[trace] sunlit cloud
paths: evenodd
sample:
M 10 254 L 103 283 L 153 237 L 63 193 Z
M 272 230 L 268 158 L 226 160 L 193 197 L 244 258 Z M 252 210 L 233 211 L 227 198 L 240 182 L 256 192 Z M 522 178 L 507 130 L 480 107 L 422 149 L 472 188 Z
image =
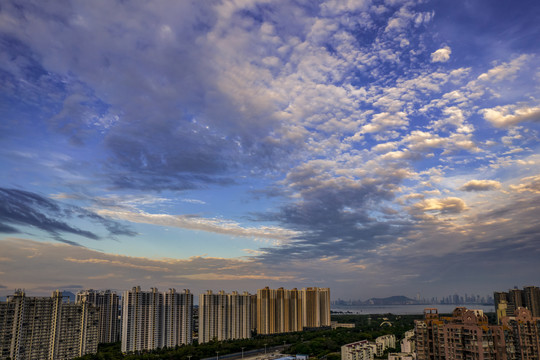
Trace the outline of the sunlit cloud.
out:
M 449 61 L 452 52 L 450 48 L 451 47 L 446 46 L 437 50 L 431 54 L 431 61 L 434 62 L 445 62 Z
M 460 190 L 467 191 L 483 191 L 496 190 L 501 188 L 501 186 L 500 182 L 493 180 L 470 180 L 464 184 L 460 188 Z

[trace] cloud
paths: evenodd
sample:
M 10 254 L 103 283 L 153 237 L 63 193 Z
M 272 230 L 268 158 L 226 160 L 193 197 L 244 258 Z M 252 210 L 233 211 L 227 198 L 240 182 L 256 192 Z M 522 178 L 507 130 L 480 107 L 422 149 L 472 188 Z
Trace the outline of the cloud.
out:
M 70 257 L 67 257 L 63 260 L 80 264 L 91 264 L 110 265 L 114 267 L 125 267 L 138 269 L 150 271 L 155 272 L 167 272 L 171 271 L 168 268 L 159 266 L 139 265 L 129 262 L 113 260 L 94 258 L 79 259 Z
M 431 62 L 445 62 L 449 61 L 450 57 L 450 55 L 452 52 L 450 48 L 451 47 L 446 46 L 437 50 L 431 54 Z
M 530 60 L 532 56 L 524 54 L 509 62 L 504 63 L 489 70 L 489 71 L 478 76 L 478 80 L 487 81 L 491 81 L 498 82 L 510 78 L 514 77 L 525 63 Z
M 483 115 L 483 117 L 493 125 L 497 127 L 506 127 L 516 125 L 525 121 L 536 122 L 540 122 L 540 106 L 512 105 L 507 105 L 503 106 L 497 106 L 493 108 L 479 110 Z
M 525 193 L 529 192 L 535 194 L 540 194 L 540 175 L 535 175 L 537 176 L 526 177 L 522 179 L 521 178 L 520 184 L 516 185 L 510 185 L 510 189 L 517 192 L 522 193 L 526 192 Z
M 137 212 L 101 209 L 96 211 L 97 213 L 108 217 L 125 220 L 132 222 L 166 226 L 170 226 L 193 230 L 207 231 L 220 234 L 253 238 L 272 239 L 286 241 L 299 234 L 296 232 L 282 228 L 269 226 L 251 227 L 243 227 L 239 224 L 234 222 L 221 219 L 210 219 L 204 218 L 194 215 L 149 214 L 141 211 Z
M 109 254 L 85 248 L 74 247 L 59 243 L 42 242 L 19 238 L 0 239 L 0 245 L 4 255 L 15 260 L 9 263 L 0 263 L 0 272 L 5 272 L 1 279 L 7 288 L 24 288 L 33 295 L 45 294 L 57 288 L 81 288 L 110 289 L 122 291 L 136 285 L 146 288 L 155 287 L 164 289 L 177 286 L 191 289 L 196 294 L 208 289 L 245 290 L 253 292 L 262 287 L 261 280 L 272 286 L 305 286 L 299 272 L 295 268 L 280 269 L 276 267 L 269 268 L 257 261 L 234 258 L 230 259 L 203 257 L 192 257 L 187 259 L 149 258 Z M 64 284 L 79 284 L 69 286 Z
M 448 197 L 439 199 L 434 198 L 426 199 L 414 205 L 414 208 L 423 212 L 435 211 L 439 211 L 444 214 L 447 213 L 460 213 L 468 209 L 467 205 L 462 199 L 455 197 Z
M 114 2 L 57 5 L 20 2 L 3 5 L 0 15 L 3 96 L 9 113 L 0 124 L 0 139 L 29 139 L 10 151 L 0 150 L 4 162 L 13 164 L 13 184 L 30 178 L 17 161 L 35 165 L 32 171 L 41 184 L 51 184 L 58 193 L 40 201 L 9 193 L 8 200 L 33 216 L 21 217 L 4 203 L 0 232 L 21 235 L 32 226 L 59 240 L 75 244 L 68 235 L 91 239 L 135 234 L 113 219 L 234 236 L 277 240 L 271 247 L 247 251 L 249 262 L 230 259 L 193 259 L 183 262 L 123 257 L 32 243 L 36 251 L 27 253 L 11 244 L 10 251 L 39 269 L 58 263 L 62 276 L 88 278 L 88 284 L 118 284 L 152 278 L 145 284 L 171 285 L 156 269 L 168 269 L 165 274 L 186 274 L 181 283 L 197 287 L 197 281 L 218 286 L 220 277 L 236 284 L 270 281 L 294 282 L 289 276 L 323 282 L 337 279 L 355 283 L 354 289 L 368 289 L 371 281 L 410 291 L 412 282 L 394 283 L 405 266 L 434 280 L 435 272 L 443 279 L 432 283 L 451 284 L 451 275 L 442 273 L 440 259 L 419 261 L 419 255 L 446 256 L 445 268 L 459 269 L 474 262 L 473 251 L 497 264 L 497 249 L 519 255 L 523 248 L 534 249 L 535 221 L 518 207 L 537 208 L 523 199 L 536 196 L 536 160 L 524 157 L 536 150 L 538 109 L 535 101 L 538 77 L 530 76 L 534 55 L 500 58 L 521 51 L 535 52 L 530 43 L 521 48 L 512 40 L 512 51 L 490 51 L 491 38 L 466 39 L 443 47 L 433 31 L 423 31 L 440 8 L 406 1 L 386 1 L 382 6 L 366 1 L 334 1 L 299 5 L 294 2 L 179 2 L 165 6 L 157 1 L 126 5 Z M 176 215 L 165 212 L 199 203 L 198 193 L 227 191 L 230 184 L 251 188 L 246 196 L 268 194 L 272 197 L 258 213 L 245 215 L 242 224 L 221 216 Z M 499 188 L 500 182 L 511 183 L 509 192 L 457 195 L 454 175 L 481 173 L 493 180 L 470 180 L 458 190 L 471 192 Z M 501 137 L 499 129 L 483 126 L 481 117 L 499 127 L 521 124 L 524 130 Z M 207 209 L 218 212 L 220 199 L 204 195 Z M 63 154 L 62 162 L 42 150 L 45 142 Z M 470 56 L 459 58 L 471 43 L 480 44 Z M 506 180 L 509 167 L 521 175 L 519 180 Z M 519 226 L 521 217 L 532 223 L 523 233 Z M 16 273 L 6 270 L 13 284 L 18 280 Z M 66 204 L 90 204 L 90 210 Z M 439 65 L 459 62 L 459 69 Z M 131 253 L 136 247 L 123 246 L 121 251 Z M 510 153 L 512 144 L 525 150 Z M 41 276 L 55 276 L 47 268 Z M 155 253 L 167 252 L 166 245 Z M 72 146 L 63 147 L 66 138 Z
M 404 112 L 400 112 L 393 114 L 388 113 L 381 113 L 373 115 L 372 121 L 368 124 L 363 126 L 361 130 L 362 133 L 373 133 L 382 131 L 391 128 L 406 126 L 408 124 L 408 120 L 406 115 Z
M 501 188 L 501 185 L 499 181 L 491 180 L 470 180 L 463 185 L 459 188 L 460 190 L 469 192 L 474 191 L 472 192 L 479 191 L 485 191 L 496 190 Z
M 70 234 L 79 236 L 93 240 L 98 240 L 102 238 L 96 233 L 69 225 L 67 221 L 74 218 L 84 219 L 102 226 L 107 230 L 110 236 L 122 235 L 125 236 L 132 236 L 136 234 L 122 224 L 106 219 L 92 212 L 73 205 L 66 205 L 56 201 L 43 197 L 38 194 L 26 191 L 14 189 L 0 188 L 0 219 L 15 226 L 29 226 L 37 228 L 46 232 L 54 239 L 74 245 L 78 245 L 78 243 L 63 238 L 61 234 Z M 0 229 L 7 233 L 22 232 L 15 227 L 3 225 Z

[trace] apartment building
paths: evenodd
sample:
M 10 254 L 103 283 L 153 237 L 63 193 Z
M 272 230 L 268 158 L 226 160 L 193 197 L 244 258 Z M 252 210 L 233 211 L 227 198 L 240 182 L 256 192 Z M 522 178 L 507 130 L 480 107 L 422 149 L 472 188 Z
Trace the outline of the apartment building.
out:
M 120 300 L 118 294 L 109 290 L 101 291 L 90 289 L 81 291 L 76 294 L 76 303 L 80 304 L 84 302 L 98 306 L 100 311 L 99 343 L 112 343 L 120 340 L 119 311 Z
M 448 360 L 452 359 L 473 360 L 538 360 L 540 352 L 539 336 L 540 324 L 540 318 L 532 316 L 530 310 L 519 307 L 513 311 L 516 316 L 506 316 L 501 319 L 502 325 L 490 325 L 486 315 L 480 310 L 469 310 L 463 307 L 457 307 L 451 317 L 440 317 L 435 309 L 426 309 L 424 313 L 424 320 L 416 320 L 415 325 L 415 332 L 417 356 L 417 360 Z
M 327 326 L 331 326 L 330 315 L 330 289 L 313 287 L 305 288 L 301 290 L 295 289 L 289 290 L 281 288 L 277 289 L 271 289 L 267 287 L 257 290 L 257 334 L 271 334 L 301 331 L 306 328 L 317 328 Z
M 247 292 L 239 293 L 236 290 L 229 294 L 222 291 L 214 294 L 210 289 L 205 293 L 199 295 L 199 343 L 203 343 L 215 340 L 221 341 L 225 340 L 250 338 L 252 329 L 252 295 Z
M 502 317 L 515 315 L 515 310 L 521 307 L 528 309 L 531 313 L 533 317 L 540 317 L 540 288 L 533 286 L 527 286 L 522 289 L 516 289 L 518 288 L 511 289 L 506 292 L 494 292 L 495 308 L 497 312 L 497 318 L 500 325 Z
M 165 347 L 173 347 L 179 345 L 192 343 L 192 320 L 193 296 L 188 289 L 178 294 L 175 289 L 169 289 L 168 293 L 159 292 L 157 288 L 153 288 L 149 291 L 142 291 L 139 286 L 124 292 L 122 302 L 122 339 L 121 348 L 122 352 L 134 352 Z
M 363 340 L 353 343 L 347 344 L 341 347 L 341 360 L 373 360 L 376 353 L 376 344 L 372 343 L 367 340 Z
M 23 291 L 17 290 L 13 296 L 9 296 L 6 302 L 0 302 L 0 358 L 10 358 L 14 360 L 70 359 L 88 354 L 96 353 L 99 340 L 99 308 L 85 301 L 77 304 L 66 301 L 60 291 L 54 291 L 50 297 L 27 297 Z

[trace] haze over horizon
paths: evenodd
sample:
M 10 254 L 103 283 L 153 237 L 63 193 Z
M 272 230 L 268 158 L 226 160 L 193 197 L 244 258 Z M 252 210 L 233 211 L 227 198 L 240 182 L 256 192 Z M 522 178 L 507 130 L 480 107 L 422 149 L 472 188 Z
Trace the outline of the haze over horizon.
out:
M 197 294 L 207 289 L 251 291 L 264 287 L 331 287 L 332 299 L 363 299 L 396 295 L 432 297 L 456 293 L 490 294 L 517 286 L 540 285 L 540 44 L 539 1 L 480 1 L 463 2 L 398 0 L 320 1 L 111 1 L 51 2 L 2 1 L 0 21 L 0 296 L 11 294 L 14 288 L 25 288 L 30 294 L 47 294 L 58 288 L 74 291 L 85 288 L 124 290 L 133 286 L 188 289 Z

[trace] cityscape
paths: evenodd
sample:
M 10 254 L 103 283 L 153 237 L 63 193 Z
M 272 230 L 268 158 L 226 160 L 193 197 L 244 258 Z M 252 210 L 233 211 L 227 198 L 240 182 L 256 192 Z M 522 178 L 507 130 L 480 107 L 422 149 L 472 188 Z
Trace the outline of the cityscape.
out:
M 170 360 L 271 360 L 539 360 L 540 276 L 540 0 L 210 0 L 105 0 L 79 1 L 1 0 L 0 5 L 0 360 Z
M 216 293 L 210 290 L 198 295 L 198 306 L 194 306 L 194 295 L 188 289 L 160 291 L 156 288 L 144 290 L 137 286 L 120 295 L 109 290 L 86 290 L 78 292 L 74 303 L 57 290 L 49 297 L 30 297 L 19 289 L 4 302 L 0 302 L 0 358 L 5 359 L 71 359 L 98 353 L 98 344 L 119 343 L 121 354 L 141 354 L 163 349 L 174 349 L 182 346 L 230 341 L 291 333 L 304 333 L 332 329 L 355 329 L 355 324 L 331 320 L 330 288 L 274 289 L 267 287 L 257 290 L 256 294 L 220 291 Z M 540 353 L 540 287 L 529 286 L 522 289 L 511 289 L 506 292 L 494 292 L 496 316 L 490 324 L 488 315 L 481 310 L 458 306 L 449 314 L 439 314 L 438 309 L 433 307 L 425 308 L 423 319 L 414 319 L 414 328 L 408 329 L 396 337 L 394 333 L 378 336 L 372 341 L 365 339 L 341 345 L 340 359 L 349 360 L 372 360 L 386 357 L 390 360 L 460 359 L 469 356 L 491 359 L 537 359 Z M 279 357 L 283 359 L 301 359 L 310 355 L 298 354 L 293 357 L 288 355 Z M 256 358 L 271 359 L 278 355 L 267 356 L 266 342 L 264 355 Z M 393 326 L 387 317 L 380 325 Z M 285 339 L 279 354 L 287 349 Z

